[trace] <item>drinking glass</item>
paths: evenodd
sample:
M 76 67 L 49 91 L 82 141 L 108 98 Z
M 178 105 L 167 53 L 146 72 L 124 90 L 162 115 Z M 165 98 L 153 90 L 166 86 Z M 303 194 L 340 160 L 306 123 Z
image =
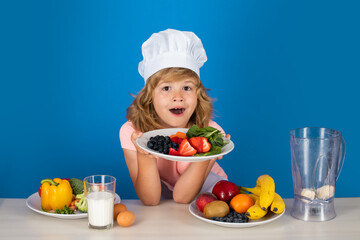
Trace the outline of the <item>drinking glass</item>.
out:
M 88 211 L 88 224 L 89 228 L 96 229 L 110 229 L 113 225 L 113 216 L 116 179 L 114 177 L 107 175 L 93 175 L 85 178 L 84 180 L 86 195 Z

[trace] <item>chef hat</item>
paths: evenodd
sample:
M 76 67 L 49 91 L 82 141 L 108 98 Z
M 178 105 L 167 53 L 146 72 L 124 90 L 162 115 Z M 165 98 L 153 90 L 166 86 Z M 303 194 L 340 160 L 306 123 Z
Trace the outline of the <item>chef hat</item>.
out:
M 199 68 L 207 61 L 207 57 L 201 41 L 193 32 L 181 31 L 170 29 L 167 30 L 152 34 L 150 38 L 142 44 L 143 61 L 140 62 L 138 68 L 140 75 L 143 77 L 145 81 L 153 74 L 162 69 L 172 67 L 180 67 L 189 69 L 195 72 L 200 77 Z

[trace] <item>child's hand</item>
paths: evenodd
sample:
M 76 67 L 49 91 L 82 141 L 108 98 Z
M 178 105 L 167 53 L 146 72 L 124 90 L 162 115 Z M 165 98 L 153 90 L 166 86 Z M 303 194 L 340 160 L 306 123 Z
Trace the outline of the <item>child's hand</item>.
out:
M 151 158 L 156 159 L 160 158 L 159 157 L 151 154 L 150 153 L 145 151 L 139 147 L 136 143 L 136 139 L 142 136 L 143 133 L 139 131 L 134 131 L 132 135 L 131 136 L 131 140 L 135 147 L 138 153 L 145 155 L 146 155 Z

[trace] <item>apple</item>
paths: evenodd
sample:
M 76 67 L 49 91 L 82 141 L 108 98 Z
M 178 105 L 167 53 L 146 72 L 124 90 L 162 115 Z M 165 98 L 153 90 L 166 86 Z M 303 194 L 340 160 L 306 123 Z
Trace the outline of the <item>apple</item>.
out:
M 238 194 L 239 194 L 239 190 L 236 184 L 226 180 L 219 180 L 214 186 L 212 192 L 218 199 L 229 203 L 232 198 L 233 197 Z
M 196 199 L 196 207 L 202 212 L 203 212 L 206 205 L 211 202 L 217 200 L 217 197 L 213 194 L 209 192 L 206 192 L 199 194 Z

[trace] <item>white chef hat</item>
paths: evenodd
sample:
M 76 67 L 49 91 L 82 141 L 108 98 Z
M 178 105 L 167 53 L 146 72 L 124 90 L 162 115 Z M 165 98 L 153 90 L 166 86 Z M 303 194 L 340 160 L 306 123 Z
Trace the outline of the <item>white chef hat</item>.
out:
M 174 29 L 167 29 L 167 30 L 152 34 L 150 38 L 142 44 L 143 61 L 140 62 L 138 68 L 140 74 L 144 79 L 145 81 L 153 74 L 162 69 L 172 67 L 180 67 L 189 69 L 195 72 L 200 77 L 199 68 L 207 61 L 207 57 L 201 41 L 193 32 L 173 30 Z

